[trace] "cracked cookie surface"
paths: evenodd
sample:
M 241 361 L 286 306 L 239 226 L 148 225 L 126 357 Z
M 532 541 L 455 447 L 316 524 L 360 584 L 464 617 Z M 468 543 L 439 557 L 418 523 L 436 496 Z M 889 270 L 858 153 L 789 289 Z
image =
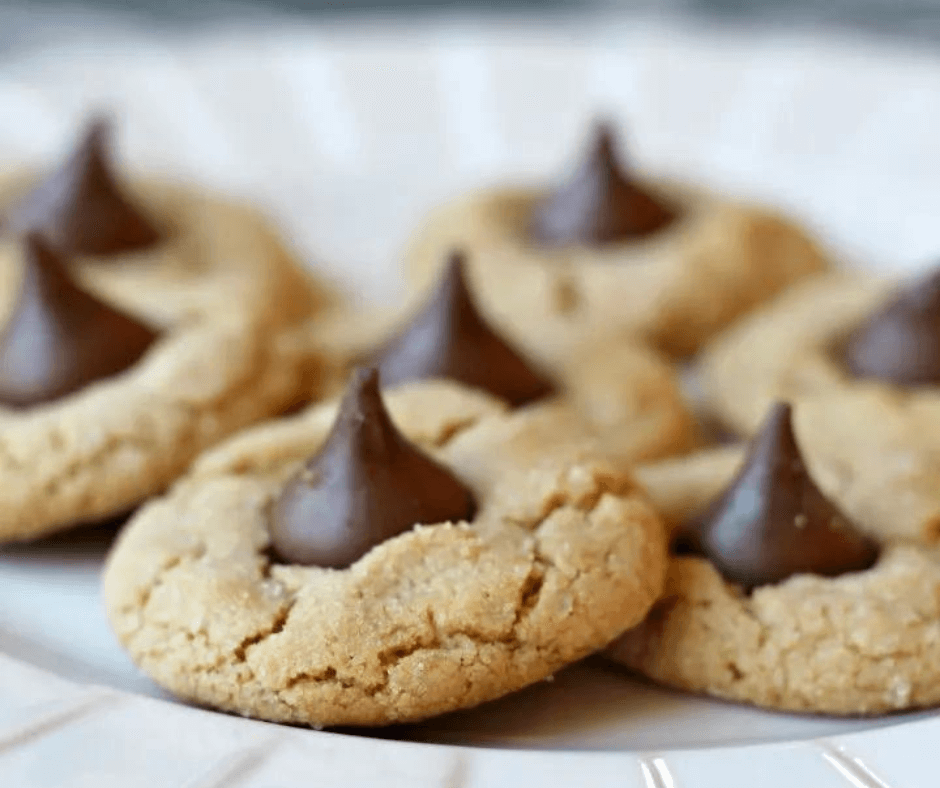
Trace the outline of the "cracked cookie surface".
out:
M 880 558 L 871 569 L 831 578 L 802 574 L 775 585 L 759 587 L 749 595 L 722 578 L 712 564 L 703 558 L 680 556 L 671 559 L 664 591 L 644 622 L 617 640 L 605 654 L 664 685 L 779 709 L 843 715 L 877 714 L 940 704 L 940 550 L 898 541 L 884 545 Z M 683 484 L 682 459 L 640 468 L 637 474 L 657 506 L 677 517 L 699 513 L 730 479 L 736 468 L 735 451 L 724 448 L 690 457 L 687 486 Z
M 893 282 L 836 272 L 807 282 L 780 297 L 773 305 L 750 316 L 721 336 L 704 354 L 701 363 L 701 381 L 710 405 L 723 421 L 745 436 L 754 432 L 770 405 L 780 399 L 794 404 L 794 426 L 812 474 L 824 493 L 837 499 L 857 525 L 878 538 L 912 538 L 936 544 L 940 536 L 940 391 L 935 385 L 910 388 L 870 379 L 855 379 L 834 356 L 833 349 L 844 335 L 892 295 Z
M 79 523 L 118 514 L 166 487 L 204 449 L 232 432 L 287 407 L 315 370 L 294 333 L 327 300 L 326 292 L 295 264 L 263 217 L 251 209 L 178 186 L 143 181 L 131 183 L 135 201 L 142 204 L 166 237 L 152 249 L 104 257 L 74 257 L 68 265 L 83 288 L 159 332 L 159 338 L 133 367 L 52 402 L 21 410 L 0 408 L 0 470 L 7 481 L 0 492 L 0 541 L 32 538 Z M 22 269 L 15 251 L 15 238 L 0 246 L 0 325 L 14 307 Z M 5 203 L 29 185 L 30 176 L 10 176 L 0 181 L 0 203 Z
M 411 384 L 386 393 L 387 408 L 403 433 L 455 473 L 474 493 L 479 509 L 472 522 L 422 525 L 380 544 L 345 570 L 271 563 L 266 508 L 282 484 L 326 438 L 336 405 L 324 405 L 238 437 L 210 452 L 168 495 L 145 506 L 125 529 L 107 562 L 103 591 L 111 625 L 136 663 L 156 681 L 185 699 L 270 720 L 315 725 L 377 725 L 418 719 L 492 699 L 550 675 L 559 668 L 602 647 L 641 618 L 660 591 L 666 561 L 662 523 L 629 476 L 574 449 L 552 453 L 536 452 L 523 433 L 489 426 L 513 419 L 502 402 L 447 382 Z
M 406 270 L 418 290 L 423 292 L 452 248 L 462 248 L 468 253 L 469 273 L 482 310 L 500 331 L 533 358 L 549 362 L 568 355 L 572 347 L 598 331 L 614 330 L 622 336 L 641 336 L 672 356 L 689 356 L 725 325 L 796 281 L 827 267 L 822 251 L 798 227 L 769 211 L 727 200 L 704 191 L 659 181 L 642 183 L 644 189 L 678 208 L 678 217 L 663 230 L 643 238 L 596 247 L 577 246 L 542 250 L 529 239 L 527 229 L 532 211 L 542 193 L 532 190 L 504 190 L 471 195 L 432 213 L 405 254 Z

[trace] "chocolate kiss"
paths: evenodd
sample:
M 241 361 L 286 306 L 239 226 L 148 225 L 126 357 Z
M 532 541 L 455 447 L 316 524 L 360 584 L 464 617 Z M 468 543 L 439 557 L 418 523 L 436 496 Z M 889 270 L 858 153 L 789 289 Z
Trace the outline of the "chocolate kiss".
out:
M 922 279 L 904 288 L 890 303 L 873 314 L 849 335 L 843 347 L 844 361 L 849 370 L 857 377 L 878 379 L 901 385 L 935 384 L 940 382 L 940 267 Z
M 674 214 L 631 182 L 618 163 L 614 150 L 613 131 L 603 123 L 597 127 L 593 146 L 584 160 L 567 181 L 534 207 L 529 230 L 534 240 L 545 246 L 584 245 L 599 245 L 650 234 L 663 227 L 674 218 Z
M 333 426 L 322 448 L 286 486 L 274 503 L 270 519 L 270 534 L 275 555 L 287 563 L 337 568 L 348 567 L 375 546 L 419 524 L 433 524 L 451 521 L 470 521 L 476 508 L 470 492 L 447 470 L 423 454 L 398 431 L 385 408 L 379 390 L 378 371 L 359 368 L 353 371 Z
M 530 367 L 527 361 L 495 333 L 478 311 L 466 282 L 464 254 L 453 253 L 434 291 L 404 329 L 373 354 L 371 363 L 380 369 L 385 385 L 437 377 L 451 379 L 485 390 L 518 406 L 554 393 L 554 385 Z
M 24 240 L 22 282 L 14 308 L 0 336 L 0 402 L 10 406 L 28 406 L 50 401 L 82 388 L 93 381 L 115 374 L 133 365 L 144 353 L 157 336 L 153 331 L 79 288 L 70 277 L 65 265 L 40 236 L 33 234 Z
M 3 219 L 3 230 L 16 233 L 39 231 L 61 252 L 70 255 L 107 255 L 147 248 L 159 240 L 159 232 L 126 198 L 115 178 L 109 162 L 110 124 L 100 119 L 91 123 L 83 138 L 67 160 L 10 208 Z
M 799 573 L 833 576 L 869 568 L 877 559 L 878 547 L 858 532 L 817 487 L 806 470 L 792 429 L 790 404 L 778 403 L 772 408 L 761 429 L 754 439 L 743 467 L 729 487 L 699 521 L 686 528 L 677 541 L 677 552 L 692 552 L 706 556 L 725 578 L 748 588 L 775 583 Z

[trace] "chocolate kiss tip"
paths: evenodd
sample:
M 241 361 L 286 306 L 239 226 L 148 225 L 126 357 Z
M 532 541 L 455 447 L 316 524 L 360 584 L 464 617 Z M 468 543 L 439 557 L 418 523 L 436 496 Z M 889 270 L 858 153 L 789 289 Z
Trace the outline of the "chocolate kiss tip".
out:
M 73 151 L 73 155 L 79 155 L 101 162 L 107 162 L 112 144 L 114 134 L 113 130 L 114 126 L 112 119 L 104 113 L 97 113 L 88 120 L 83 133 Z
M 382 404 L 379 383 L 379 370 L 375 367 L 360 367 L 353 368 L 347 387 L 346 396 L 353 396 L 357 401 L 361 401 L 366 396 L 375 403 Z
M 594 152 L 597 157 L 602 160 L 607 160 L 612 166 L 616 166 L 615 141 L 615 133 L 611 124 L 605 121 L 598 121 L 594 127 Z
M 6 211 L 3 224 L 8 231 L 21 232 L 40 231 L 54 247 L 65 254 L 110 255 L 147 248 L 160 240 L 160 234 L 146 217 L 125 196 L 112 171 L 110 163 L 112 124 L 105 116 L 98 115 L 89 122 L 79 142 L 65 161 Z
M 399 433 L 384 405 L 379 388 L 379 374 L 375 369 L 354 369 L 332 428 L 322 447 L 285 486 L 272 507 L 269 524 L 272 547 L 276 557 L 288 563 L 345 569 L 377 545 L 420 524 L 469 521 L 476 510 L 472 494 L 448 470 L 428 457 Z
M 465 254 L 455 250 L 450 256 L 433 291 L 407 325 L 373 354 L 372 361 L 380 370 L 386 385 L 431 378 L 447 378 L 481 389 L 504 399 L 514 406 L 522 405 L 552 394 L 556 387 L 540 374 L 513 348 L 497 334 L 478 311 L 467 283 Z
M 345 421 L 351 433 L 355 434 L 370 426 L 375 426 L 396 431 L 384 404 L 380 389 L 380 377 L 377 367 L 355 367 L 350 374 L 340 405 L 336 422 Z
M 795 455 L 802 461 L 792 424 L 793 407 L 791 403 L 786 401 L 777 401 L 772 404 L 765 418 L 757 440 L 763 444 L 772 446 L 776 444 L 785 446 L 787 452 Z
M 546 246 L 583 245 L 600 245 L 649 235 L 667 225 L 675 217 L 672 212 L 630 180 L 617 161 L 613 130 L 607 123 L 599 123 L 595 128 L 592 143 L 586 156 L 572 175 L 558 188 L 535 205 L 530 220 L 530 233 L 535 241 Z
M 881 380 L 901 386 L 935 385 L 940 382 L 940 268 L 936 268 L 899 291 L 892 301 L 876 311 L 851 332 L 842 346 L 843 360 L 849 371 L 857 377 Z
M 441 278 L 442 284 L 441 290 L 451 293 L 449 300 L 460 303 L 469 303 L 475 307 L 466 276 L 466 266 L 467 258 L 465 252 L 456 249 L 450 253 L 443 268 L 443 273 Z
M 80 288 L 72 279 L 65 264 L 41 236 L 32 232 L 24 239 L 22 284 L 11 314 L 0 336 L 0 402 L 13 407 L 23 407 L 51 401 L 78 390 L 95 381 L 118 373 L 133 365 L 147 350 L 157 336 L 154 332 L 130 317 L 114 309 Z
M 805 467 L 792 427 L 792 407 L 787 403 L 777 403 L 770 410 L 761 429 L 754 439 L 742 468 L 729 486 L 700 520 L 689 525 L 681 538 L 685 551 L 702 554 L 711 561 L 725 578 L 748 589 L 782 581 L 795 574 L 808 573 L 831 576 L 867 569 L 877 560 L 878 546 L 858 532 L 817 487 Z

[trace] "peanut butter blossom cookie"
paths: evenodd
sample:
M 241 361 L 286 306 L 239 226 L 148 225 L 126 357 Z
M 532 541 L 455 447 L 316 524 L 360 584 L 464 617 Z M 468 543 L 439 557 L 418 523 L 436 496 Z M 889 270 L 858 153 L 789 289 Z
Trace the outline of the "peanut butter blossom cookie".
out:
M 664 591 L 644 623 L 625 634 L 608 651 L 609 656 L 655 680 L 674 687 L 779 709 L 835 714 L 875 714 L 940 704 L 940 553 L 936 548 L 866 537 L 843 511 L 839 497 L 828 498 L 819 490 L 805 464 L 790 424 L 790 406 L 774 406 L 735 476 L 729 477 L 729 453 L 723 449 L 692 456 L 685 470 L 680 459 L 639 470 L 656 505 L 675 512 L 677 491 L 682 490 L 684 469 L 691 488 L 726 487 L 715 499 L 701 497 L 691 509 L 694 515 L 673 532 L 673 556 Z
M 568 178 L 553 189 L 499 189 L 468 196 L 435 212 L 428 218 L 406 254 L 406 267 L 419 290 L 433 280 L 449 248 L 465 247 L 481 308 L 503 334 L 539 362 L 567 357 L 573 347 L 601 330 L 645 337 L 670 355 L 691 355 L 725 325 L 794 282 L 825 267 L 826 261 L 817 246 L 797 226 L 764 209 L 727 200 L 703 189 L 641 177 L 626 170 L 617 159 L 611 130 L 600 126 L 582 162 Z
M 575 453 L 549 454 L 505 433 L 508 404 L 447 380 L 416 382 L 381 394 L 376 371 L 355 370 L 341 403 L 321 405 L 271 425 L 257 427 L 210 452 L 169 494 L 144 506 L 121 535 L 105 569 L 104 594 L 111 623 L 125 648 L 147 674 L 184 699 L 264 719 L 313 725 L 377 725 L 419 719 L 489 700 L 526 685 L 603 646 L 642 617 L 660 591 L 666 560 L 662 523 L 629 477 L 606 463 Z
M 822 489 L 839 500 L 857 525 L 872 534 L 935 541 L 940 537 L 940 331 L 940 270 L 935 269 L 904 285 L 848 273 L 825 275 L 801 285 L 767 308 L 753 314 L 718 339 L 702 358 L 702 381 L 711 404 L 724 421 L 743 434 L 752 434 L 767 406 L 778 398 L 798 403 L 795 425 L 808 461 Z
M 0 493 L 0 540 L 25 539 L 125 511 L 174 480 L 200 451 L 238 428 L 277 412 L 291 402 L 316 364 L 303 356 L 294 334 L 324 296 L 285 253 L 272 229 L 252 209 L 220 201 L 184 188 L 147 181 L 121 182 L 110 161 L 107 123 L 93 122 L 73 153 L 54 172 L 0 177 L 0 473 L 6 481 Z
M 660 457 L 694 447 L 699 439 L 696 423 L 686 406 L 674 368 L 654 351 L 617 335 L 601 334 L 553 362 L 534 360 L 510 341 L 480 312 L 467 274 L 471 264 L 463 252 L 452 252 L 431 290 L 404 318 L 397 314 L 339 313 L 330 326 L 319 326 L 320 355 L 332 361 L 332 378 L 342 380 L 354 363 L 377 365 L 387 385 L 423 379 L 450 379 L 506 400 L 519 410 L 515 424 L 527 420 L 529 434 L 540 428 L 547 445 L 589 438 L 605 453 L 622 460 Z

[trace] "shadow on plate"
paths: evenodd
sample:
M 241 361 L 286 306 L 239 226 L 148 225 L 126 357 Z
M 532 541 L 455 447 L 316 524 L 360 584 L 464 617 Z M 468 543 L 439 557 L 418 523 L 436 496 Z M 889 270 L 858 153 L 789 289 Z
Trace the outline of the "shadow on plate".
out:
M 101 560 L 107 553 L 121 529 L 130 517 L 130 512 L 99 522 L 81 525 L 66 531 L 49 535 L 32 541 L 9 544 L 0 546 L 0 556 L 9 558 L 35 561 L 39 560 L 55 562 L 70 561 Z
M 370 729 L 343 729 L 336 732 L 381 738 L 442 744 L 509 748 L 652 751 L 780 741 L 828 736 L 912 721 L 936 713 L 931 711 L 900 714 L 870 719 L 850 719 L 772 712 L 749 706 L 683 693 L 661 687 L 601 658 L 594 657 L 557 673 L 553 680 L 537 684 L 509 696 L 468 710 L 451 713 L 416 724 Z

